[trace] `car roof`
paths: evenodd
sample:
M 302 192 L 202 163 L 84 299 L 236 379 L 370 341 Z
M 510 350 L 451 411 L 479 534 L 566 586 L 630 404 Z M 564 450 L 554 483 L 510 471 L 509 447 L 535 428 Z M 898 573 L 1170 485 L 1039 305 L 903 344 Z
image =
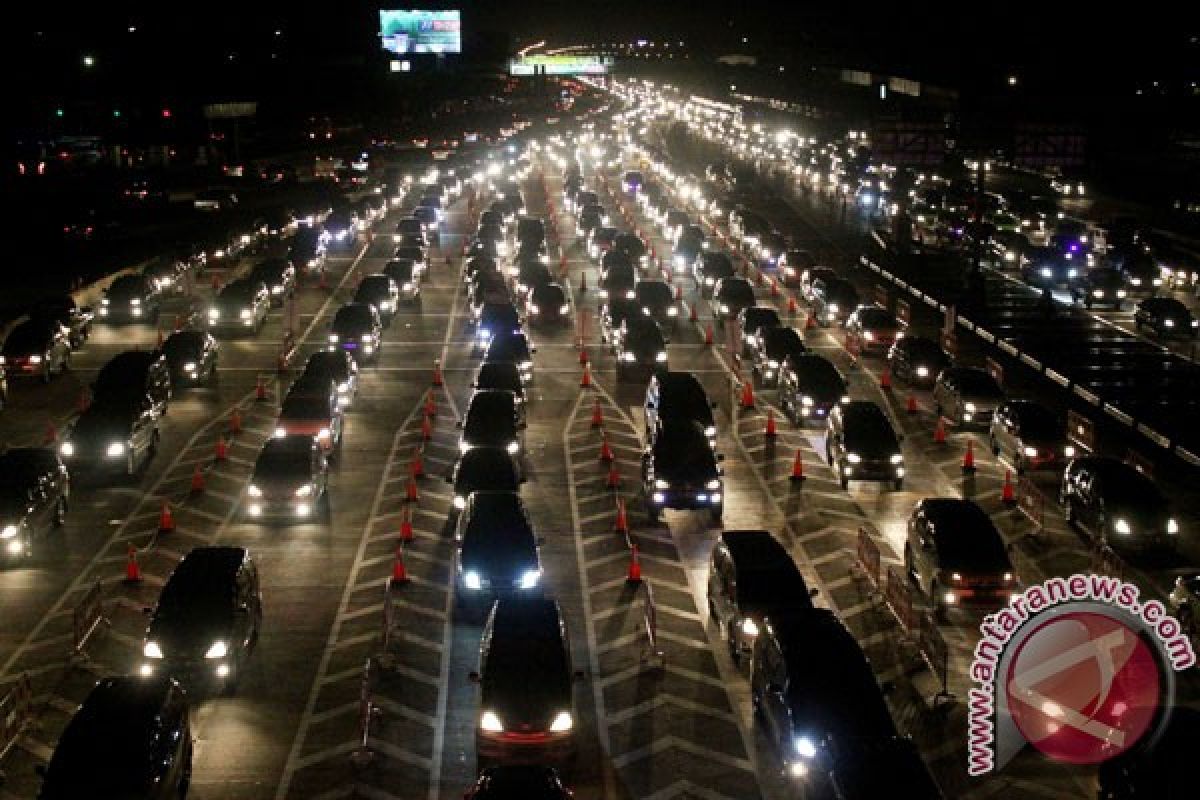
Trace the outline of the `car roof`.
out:
M 1008 563 L 1008 557 L 1003 540 L 986 512 L 972 501 L 959 498 L 937 497 L 920 500 L 919 507 L 928 521 L 941 559 L 963 563 L 966 568 L 970 566 L 983 567 Z
M 206 546 L 193 548 L 176 567 L 164 586 L 160 601 L 172 593 L 181 593 L 190 594 L 196 591 L 205 591 L 221 580 L 231 580 L 250 555 L 246 548 L 235 546 Z
M 790 558 L 780 542 L 771 532 L 764 530 L 725 530 L 719 536 L 738 565 L 752 569 L 775 567 L 781 556 Z
M 557 601 L 547 596 L 524 596 L 517 598 L 505 598 L 497 603 L 493 620 L 492 635 L 493 648 L 498 638 L 508 642 L 518 643 L 524 640 L 541 640 L 552 639 L 561 640 L 561 615 Z
M 280 437 L 273 437 L 266 440 L 263 445 L 262 453 L 276 455 L 292 454 L 298 457 L 308 457 L 314 449 L 314 439 L 311 435 L 303 434 L 290 434 Z

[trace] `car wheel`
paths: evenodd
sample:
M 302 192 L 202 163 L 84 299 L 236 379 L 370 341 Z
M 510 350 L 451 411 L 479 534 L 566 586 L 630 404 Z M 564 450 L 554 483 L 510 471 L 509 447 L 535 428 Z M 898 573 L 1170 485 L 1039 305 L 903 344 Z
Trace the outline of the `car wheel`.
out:
M 67 502 L 65 498 L 60 498 L 56 503 L 54 519 L 53 523 L 55 527 L 62 527 L 65 525 L 67 512 Z

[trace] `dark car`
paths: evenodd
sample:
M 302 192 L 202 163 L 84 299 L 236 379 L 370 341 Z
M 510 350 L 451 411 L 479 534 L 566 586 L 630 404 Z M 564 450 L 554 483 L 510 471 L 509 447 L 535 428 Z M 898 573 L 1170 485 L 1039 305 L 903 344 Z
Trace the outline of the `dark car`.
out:
M 455 511 L 460 511 L 466 507 L 468 497 L 474 492 L 485 492 L 516 493 L 523 481 L 519 464 L 505 448 L 485 446 L 472 448 L 461 455 L 447 481 L 453 485 L 453 495 L 452 506 Z
M 130 675 L 103 678 L 89 693 L 64 730 L 43 773 L 38 800 L 76 800 L 83 797 L 152 800 L 174 800 L 185 797 L 191 780 L 193 745 L 190 716 L 183 688 L 167 676 L 153 677 Z
M 1190 338 L 1196 338 L 1200 325 L 1200 320 L 1196 319 L 1184 304 L 1175 298 L 1167 297 L 1150 297 L 1141 301 L 1135 309 L 1134 318 L 1135 329 L 1149 328 L 1158 336 L 1164 338 L 1175 336 Z
M 356 220 L 352 212 L 347 209 L 335 209 L 323 220 L 323 226 L 329 237 L 329 245 L 341 249 L 347 249 L 352 246 L 355 241 L 357 230 Z
M 777 311 L 773 306 L 763 305 L 751 305 L 740 310 L 737 315 L 737 325 L 742 344 L 742 357 L 749 357 L 753 355 L 759 343 L 758 338 L 759 334 L 767 329 L 781 327 L 783 323 Z
M 10 376 L 36 376 L 48 383 L 55 374 L 61 374 L 69 368 L 71 349 L 69 330 L 56 320 L 31 317 L 17 324 L 8 334 L 0 351 L 0 361 Z
M 617 356 L 616 373 L 618 381 L 628 380 L 637 374 L 649 374 L 655 371 L 667 369 L 667 357 L 666 342 L 658 325 L 652 318 L 636 312 L 624 319 L 620 327 L 613 332 L 613 345 Z
M 847 319 L 845 324 L 847 344 L 856 347 L 862 353 L 876 352 L 885 355 L 896 341 L 904 338 L 904 325 L 889 310 L 876 306 L 859 305 Z
M 776 230 L 770 230 L 762 235 L 757 245 L 753 249 L 761 265 L 769 269 L 776 269 L 787 252 L 788 244 L 786 237 L 780 232 Z
M 399 295 L 397 302 L 402 298 L 404 302 L 415 304 L 420 302 L 420 283 L 416 276 L 414 265 L 411 259 L 392 259 L 383 267 L 382 274 L 390 278 L 398 288 Z
M 766 617 L 755 642 L 751 662 L 751 700 L 756 715 L 783 766 L 784 773 L 801 786 L 803 796 L 866 800 L 895 794 L 898 786 L 905 798 L 928 800 L 942 797 L 912 742 L 898 734 L 873 670 L 857 642 L 833 611 L 813 608 Z
M 1094 540 L 1122 549 L 1175 549 L 1179 540 L 1180 526 L 1165 496 L 1151 479 L 1130 464 L 1109 457 L 1085 456 L 1072 459 L 1065 469 L 1059 495 L 1065 517 L 1068 523 L 1087 532 Z
M 274 433 L 279 438 L 289 435 L 300 434 L 315 438 L 325 452 L 330 452 L 340 445 L 344 422 L 343 415 L 337 406 L 338 401 L 331 402 L 329 397 L 322 393 L 290 392 L 282 402 Z
M 829 267 L 819 266 L 812 266 L 801 270 L 799 281 L 802 296 L 811 303 L 816 285 L 818 281 L 827 281 L 835 279 L 840 279 L 837 271 Z
M 287 258 L 295 269 L 311 273 L 319 272 L 324 268 L 326 257 L 326 240 L 324 229 L 315 225 L 311 227 L 301 227 L 292 239 Z
M 525 411 L 526 397 L 519 367 L 515 362 L 507 361 L 482 363 L 471 386 L 475 389 L 496 389 L 508 391 L 513 393 L 515 402 L 520 412 L 522 424 L 525 419 Z
M 690 218 L 686 211 L 676 208 L 669 208 L 665 216 L 662 224 L 663 236 L 671 242 L 675 242 L 680 233 L 690 224 Z
M 503 335 L 520 332 L 522 323 L 519 314 L 511 302 L 484 302 L 480 310 L 476 327 L 476 337 L 475 344 L 477 351 L 485 350 L 495 336 Z
M 481 271 L 472 276 L 467 285 L 467 299 L 473 319 L 477 319 L 481 313 L 485 303 L 513 303 L 513 297 L 510 291 L 509 284 L 499 272 L 489 271 Z
M 471 676 L 481 687 L 476 745 L 477 757 L 481 764 L 543 764 L 567 760 L 575 751 L 573 685 L 576 674 L 572 667 L 570 641 L 563 617 L 556 601 L 536 593 L 503 596 L 495 604 L 483 630 L 478 671 Z
M 536 348 L 531 345 L 525 333 L 520 331 L 497 334 L 492 338 L 484 352 L 483 363 L 514 363 L 517 367 L 523 384 L 529 384 L 533 378 L 533 356 L 536 352 Z
M 886 413 L 872 401 L 853 401 L 834 406 L 828 417 L 826 440 L 826 461 L 835 470 L 843 488 L 847 488 L 851 480 L 859 481 L 866 480 L 891 482 L 896 490 L 902 489 L 905 468 L 898 437 Z
M 697 225 L 689 225 L 683 229 L 676 240 L 672 250 L 671 263 L 672 272 L 676 275 L 683 275 L 690 271 L 699 258 L 701 253 L 705 251 L 708 245 L 701 228 Z
M 522 501 L 515 491 L 474 491 L 469 493 L 455 526 L 456 556 L 456 603 L 462 611 L 468 606 L 477 607 L 498 595 L 538 590 L 542 574 L 537 537 Z
M 917 503 L 909 518 L 903 558 L 905 572 L 926 595 L 938 616 L 943 616 L 950 607 L 970 606 L 991 609 L 1005 606 L 1019 587 L 1017 575 L 1009 557 L 1005 542 L 986 512 L 972 501 L 958 498 L 925 498 Z
M 113 281 L 103 295 L 98 313 L 102 320 L 110 322 L 126 321 L 157 323 L 163 295 L 153 281 L 141 274 L 120 276 Z
M 517 456 L 521 451 L 521 415 L 513 392 L 493 389 L 475 390 L 461 424 L 460 452 L 465 453 L 477 446 L 503 447 L 510 455 Z
M 520 217 L 517 222 L 515 237 L 519 243 L 529 242 L 533 243 L 545 241 L 546 236 L 545 223 L 540 218 L 530 217 Z
M 727 530 L 719 534 L 711 555 L 708 579 L 709 615 L 722 631 L 734 661 L 751 652 L 764 617 L 801 609 L 812 609 L 812 594 L 789 553 L 770 532 L 763 530 Z
M 325 451 L 313 436 L 305 434 L 294 434 L 267 439 L 259 453 L 246 492 L 245 511 L 252 518 L 275 516 L 295 520 L 309 520 L 317 509 L 329 512 L 327 491 L 328 469 Z
M 567 789 L 557 771 L 551 766 L 517 764 L 505 766 L 496 766 L 485 768 L 464 796 L 465 800 L 570 800 L 575 796 Z
M 617 228 L 609 226 L 605 226 L 592 229 L 588 237 L 587 246 L 588 254 L 592 260 L 599 261 L 610 249 L 619 232 Z
M 366 304 L 374 308 L 380 316 L 382 324 L 389 324 L 394 316 L 399 303 L 400 291 L 398 286 L 392 278 L 385 274 L 371 274 L 363 277 L 353 297 L 352 302 Z
M 888 369 L 894 378 L 911 386 L 927 388 L 933 386 L 941 372 L 952 365 L 952 359 L 938 341 L 924 337 L 906 335 L 894 342 L 888 352 Z
M 295 288 L 296 272 L 292 264 L 286 259 L 268 259 L 257 264 L 251 271 L 249 277 L 252 281 L 261 282 L 267 287 L 272 305 L 281 306 L 287 298 L 293 294 Z
M 463 279 L 464 283 L 468 283 L 476 276 L 483 273 L 496 273 L 498 270 L 496 260 L 492 257 L 482 255 L 478 255 L 473 257 L 466 259 L 463 269 Z
M 859 295 L 853 284 L 841 278 L 819 278 L 813 281 L 809 301 L 818 324 L 826 328 L 835 323 L 844 322 L 859 305 Z
M 172 387 L 195 386 L 216 380 L 219 354 L 219 345 L 214 337 L 204 331 L 184 330 L 174 332 L 164 340 L 162 351 L 167 361 Z
M 391 258 L 396 259 L 408 259 L 413 262 L 414 272 L 418 280 L 422 279 L 429 267 L 428 260 L 425 249 L 421 247 L 413 245 L 404 245 L 394 249 Z
M 631 263 L 640 268 L 646 268 L 648 261 L 646 243 L 636 234 L 628 232 L 623 232 L 616 237 L 613 243 L 612 250 L 619 253 L 624 253 L 629 259 Z
M 1052 288 L 1059 285 L 1065 285 L 1076 279 L 1083 268 L 1072 259 L 1068 258 L 1054 247 L 1043 246 L 1031 248 L 1021 269 L 1022 280 L 1031 285 L 1041 288 Z
M 222 289 L 214 300 L 207 313 L 209 328 L 216 331 L 238 332 L 245 331 L 256 333 L 266 321 L 270 311 L 271 301 L 269 290 L 263 282 L 249 278 L 243 278 L 229 283 Z
M 709 250 L 702 250 L 697 256 L 693 264 L 692 270 L 696 285 L 700 289 L 703 296 L 710 296 L 718 281 L 731 277 L 735 274 L 734 264 L 728 254 Z
M 67 329 L 71 348 L 78 349 L 85 343 L 90 334 L 91 324 L 95 315 L 94 310 L 88 306 L 79 306 L 69 294 L 41 300 L 31 311 L 30 316 L 36 319 L 56 322 Z
M 716 404 L 710 402 L 700 381 L 690 372 L 674 371 L 659 371 L 650 377 L 644 402 L 644 413 L 646 424 L 646 436 L 648 443 L 653 444 L 653 440 L 660 428 L 659 423 L 693 423 L 699 426 L 715 448 L 717 430 L 713 413 Z
M 779 260 L 778 267 L 778 273 L 784 286 L 791 287 L 799 287 L 801 283 L 801 276 L 816 264 L 815 258 L 810 251 L 802 249 L 787 249 Z
M 555 278 L 547 265 L 537 260 L 520 262 L 516 268 L 514 277 L 517 297 L 525 297 L 536 287 L 552 283 Z
M 412 215 L 420 221 L 425 228 L 426 233 L 430 236 L 435 244 L 440 243 L 440 233 L 441 213 L 440 209 L 422 205 L 414 208 Z
M 943 370 L 939 375 L 933 389 L 933 397 L 937 414 L 960 426 L 978 426 L 987 427 L 995 410 L 1005 399 L 1003 391 L 992 375 L 984 369 L 976 367 L 950 367 Z
M 33 556 L 40 542 L 52 528 L 60 527 L 65 523 L 70 491 L 69 475 L 57 453 L 53 449 L 33 447 L 19 447 L 6 450 L 0 455 L 0 563 Z
M 714 288 L 711 299 L 711 311 L 718 323 L 723 325 L 726 320 L 736 318 L 741 311 L 754 305 L 755 299 L 753 287 L 749 281 L 740 277 L 729 277 L 720 279 Z
M 751 349 L 752 373 L 762 386 L 777 386 L 782 369 L 790 357 L 797 357 L 806 353 L 807 349 L 801 336 L 795 329 L 788 327 L 760 327 L 754 337 L 754 343 Z
M 1125 277 L 1120 270 L 1113 268 L 1096 268 L 1088 270 L 1076 281 L 1071 284 L 1069 290 L 1074 302 L 1090 310 L 1095 307 L 1109 308 L 1120 311 L 1128 294 Z
M 97 375 L 92 387 L 92 394 L 96 401 L 115 399 L 131 399 L 150 408 L 157 415 L 166 414 L 171 396 L 171 378 L 167 358 L 159 351 L 134 351 L 122 352 L 109 360 Z
M 598 204 L 591 204 L 583 207 L 578 214 L 577 225 L 577 236 L 586 237 L 592 229 L 605 225 L 608 221 L 608 217 L 603 207 Z
M 345 408 L 350 405 L 358 387 L 358 373 L 357 364 L 346 350 L 324 350 L 311 354 L 300 379 L 320 379 L 332 381 L 336 386 L 339 408 Z
M 601 340 L 613 346 L 613 352 L 616 353 L 615 344 L 620 327 L 626 319 L 637 316 L 646 316 L 634 299 L 619 297 L 610 299 L 600 308 Z
M 719 521 L 723 512 L 723 484 L 716 454 L 703 428 L 692 421 L 665 421 L 660 416 L 660 427 L 652 443 L 642 454 L 642 487 L 650 520 L 658 521 L 664 509 L 708 509 L 713 520 Z
M 141 674 L 148 676 L 166 675 L 192 686 L 217 686 L 232 692 L 258 639 L 262 621 L 262 605 L 257 564 L 245 548 L 233 546 L 208 546 L 194 548 L 180 561 L 163 586 L 145 634 Z
M 393 236 L 393 242 L 399 244 L 406 235 L 420 235 L 424 240 L 425 227 L 420 220 L 413 216 L 410 216 L 402 218 L 397 222 Z
M 350 302 L 339 308 L 331 322 L 327 349 L 334 350 L 339 349 L 349 352 L 359 362 L 368 358 L 378 361 L 381 351 L 383 330 L 378 311 L 370 304 L 359 302 Z
M 622 190 L 629 193 L 636 193 L 641 189 L 645 181 L 642 171 L 630 170 L 624 173 L 622 177 Z
M 664 280 L 638 280 L 634 287 L 634 301 L 641 306 L 643 313 L 650 317 L 664 329 L 675 330 L 680 310 L 675 304 L 675 298 L 671 288 Z
M 147 464 L 156 451 L 159 439 L 159 416 L 146 398 L 122 395 L 110 399 L 96 398 L 76 421 L 59 448 L 60 455 L 72 472 L 86 470 L 98 473 L 120 473 L 133 477 Z
M 635 295 L 634 287 L 637 281 L 637 273 L 633 264 L 625 254 L 611 251 L 603 258 L 598 284 L 598 293 L 601 298 L 622 297 L 633 299 Z
M 1075 448 L 1067 442 L 1065 421 L 1053 411 L 1033 401 L 1021 400 L 1011 400 L 1003 403 L 997 408 L 990 423 L 989 438 L 993 455 L 1006 457 L 1020 474 L 1031 469 L 1058 468 L 1075 455 Z
M 829 360 L 817 354 L 809 353 L 798 355 L 791 355 L 781 364 L 778 382 L 780 407 L 798 426 L 812 422 L 823 423 L 838 404 L 849 400 L 846 379 Z
M 535 286 L 529 293 L 526 305 L 527 315 L 532 324 L 570 324 L 570 304 L 565 290 L 559 283 L 549 282 Z

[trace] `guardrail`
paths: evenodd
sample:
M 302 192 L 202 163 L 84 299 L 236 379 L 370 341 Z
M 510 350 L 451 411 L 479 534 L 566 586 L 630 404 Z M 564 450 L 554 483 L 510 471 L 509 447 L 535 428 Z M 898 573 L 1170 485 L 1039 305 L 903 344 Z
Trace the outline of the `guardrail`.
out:
M 657 669 L 665 669 L 666 657 L 658 637 L 657 610 L 653 595 L 652 587 L 647 579 L 642 579 L 642 609 L 641 628 L 646 638 L 641 657 L 643 662 L 653 659 L 657 662 Z
M 935 706 L 938 702 L 953 700 L 954 696 L 948 689 L 948 648 L 940 630 L 931 613 L 927 613 L 921 616 L 917 639 L 918 650 L 922 658 L 938 680 L 941 687 L 934 697 Z
M 374 663 L 372 658 L 368 657 L 364 665 L 360 686 L 358 706 L 358 745 L 351 754 L 351 762 L 357 767 L 363 767 L 369 764 L 374 758 L 374 753 L 370 747 L 370 728 L 372 719 L 380 714 L 380 709 L 373 704 L 371 699 L 374 674 Z
M 31 681 L 27 673 L 22 673 L 8 693 L 0 701 L 0 763 L 17 743 L 26 726 L 32 720 L 34 707 Z M 0 783 L 4 783 L 5 775 L 0 770 Z
M 912 600 L 912 594 L 911 587 L 906 577 L 893 567 L 888 567 L 886 574 L 886 580 L 882 589 L 884 601 L 896 617 L 906 635 L 911 635 L 917 622 Z
M 72 644 L 71 655 L 72 661 L 80 661 L 86 663 L 88 659 L 85 649 L 87 642 L 100 624 L 107 621 L 103 614 L 102 582 L 98 579 L 85 593 L 72 612 Z
M 859 527 L 856 550 L 856 565 L 871 584 L 873 591 L 880 591 L 881 563 L 881 555 L 878 545 L 865 527 Z
M 1017 507 L 1035 526 L 1034 534 L 1041 533 L 1045 528 L 1045 515 L 1046 499 L 1044 494 L 1027 475 L 1023 475 L 1018 479 L 1017 490 Z

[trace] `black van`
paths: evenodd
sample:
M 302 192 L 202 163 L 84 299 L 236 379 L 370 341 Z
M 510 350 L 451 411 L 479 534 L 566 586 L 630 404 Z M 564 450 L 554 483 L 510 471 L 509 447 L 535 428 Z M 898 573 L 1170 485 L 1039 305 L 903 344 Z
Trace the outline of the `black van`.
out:
M 1067 522 L 1088 532 L 1092 538 L 1115 547 L 1128 549 L 1175 548 L 1179 540 L 1180 526 L 1166 498 L 1153 481 L 1133 466 L 1113 458 L 1093 456 L 1074 458 L 1065 468 L 1059 499 Z
M 147 397 L 153 412 L 157 415 L 166 415 L 171 397 L 171 373 L 169 363 L 163 352 L 134 350 L 121 353 L 109 360 L 98 374 L 92 386 L 93 402 Z

